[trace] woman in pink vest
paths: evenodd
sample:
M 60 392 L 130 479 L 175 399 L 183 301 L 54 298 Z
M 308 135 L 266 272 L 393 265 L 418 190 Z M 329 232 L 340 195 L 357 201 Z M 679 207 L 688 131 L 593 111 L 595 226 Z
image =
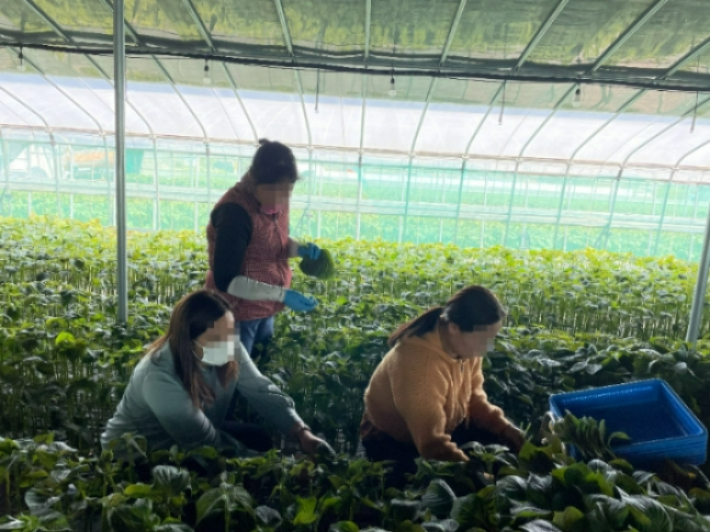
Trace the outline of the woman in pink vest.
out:
M 297 256 L 317 259 L 321 250 L 313 244 L 301 245 L 289 237 L 289 200 L 298 176 L 296 161 L 292 151 L 281 143 L 262 140 L 249 170 L 214 206 L 207 229 L 209 265 L 205 288 L 218 291 L 229 301 L 236 323 L 236 331 L 250 356 L 255 344 L 266 345 L 274 333 L 274 315 L 287 307 L 297 311 L 312 311 L 317 303 L 314 299 L 289 289 L 292 275 L 288 260 Z

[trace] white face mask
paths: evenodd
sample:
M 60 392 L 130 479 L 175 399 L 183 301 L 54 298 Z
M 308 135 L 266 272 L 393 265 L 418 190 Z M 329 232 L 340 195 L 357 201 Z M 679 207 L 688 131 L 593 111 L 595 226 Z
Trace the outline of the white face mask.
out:
M 216 342 L 208 346 L 201 346 L 203 354 L 201 361 L 206 364 L 213 366 L 221 366 L 235 360 L 235 341 L 232 336 L 228 341 L 224 341 Z
M 494 352 L 495 348 L 495 339 L 488 339 L 487 342 L 487 352 L 490 353 Z

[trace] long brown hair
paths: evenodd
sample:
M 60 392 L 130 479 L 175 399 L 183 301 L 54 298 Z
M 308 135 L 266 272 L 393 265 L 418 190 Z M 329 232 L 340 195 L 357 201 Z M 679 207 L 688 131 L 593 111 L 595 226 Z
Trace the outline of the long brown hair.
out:
M 167 342 L 170 347 L 177 373 L 196 408 L 202 408 L 203 403 L 207 405 L 214 404 L 215 394 L 202 377 L 200 362 L 194 353 L 194 341 L 230 310 L 229 304 L 221 295 L 210 291 L 200 290 L 183 297 L 173 309 L 167 332 L 148 347 L 146 357 L 158 352 Z M 237 376 L 238 366 L 235 360 L 217 368 L 217 375 L 222 386 L 226 388 L 228 382 Z
M 505 317 L 506 313 L 502 306 L 493 293 L 485 287 L 474 285 L 463 289 L 453 295 L 446 305 L 434 307 L 412 320 L 402 325 L 389 337 L 388 342 L 389 347 L 394 347 L 398 341 L 411 336 L 422 336 L 434 330 L 441 319 L 449 323 L 454 323 L 464 332 L 472 332 L 477 327 L 493 325 Z

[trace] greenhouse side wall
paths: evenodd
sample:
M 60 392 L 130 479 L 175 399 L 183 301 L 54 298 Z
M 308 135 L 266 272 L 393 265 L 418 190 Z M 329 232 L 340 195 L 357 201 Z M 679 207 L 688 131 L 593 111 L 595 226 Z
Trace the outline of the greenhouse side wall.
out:
M 467 247 L 504 246 L 517 249 L 550 249 L 573 250 L 588 247 L 644 255 L 674 255 L 683 259 L 698 260 L 710 194 L 710 186 L 682 182 L 673 170 L 624 170 L 622 177 L 614 167 L 560 169 L 551 165 L 522 165 L 516 170 L 510 163 L 498 161 L 358 157 L 350 153 L 296 150 L 302 177 L 294 192 L 291 221 L 292 235 L 326 239 L 352 239 L 423 243 L 442 242 Z M 3 128 L 0 191 L 0 216 L 50 215 L 86 221 L 97 218 L 103 225 L 114 225 L 113 138 L 88 135 L 68 135 Z M 203 231 L 213 203 L 248 170 L 254 147 L 138 137 L 127 139 L 127 211 L 129 230 L 152 231 L 165 229 Z

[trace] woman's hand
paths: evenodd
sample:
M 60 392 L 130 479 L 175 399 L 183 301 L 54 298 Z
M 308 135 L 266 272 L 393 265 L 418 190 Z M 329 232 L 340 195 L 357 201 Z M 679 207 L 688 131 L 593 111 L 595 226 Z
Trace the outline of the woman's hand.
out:
M 503 443 L 509 447 L 514 453 L 518 454 L 526 442 L 526 439 L 523 431 L 513 425 L 508 425 L 500 435 Z
M 335 452 L 328 443 L 312 434 L 310 430 L 306 428 L 302 428 L 298 433 L 298 439 L 302 450 L 309 455 L 314 456 L 319 453 L 324 453 L 330 456 L 335 456 Z

